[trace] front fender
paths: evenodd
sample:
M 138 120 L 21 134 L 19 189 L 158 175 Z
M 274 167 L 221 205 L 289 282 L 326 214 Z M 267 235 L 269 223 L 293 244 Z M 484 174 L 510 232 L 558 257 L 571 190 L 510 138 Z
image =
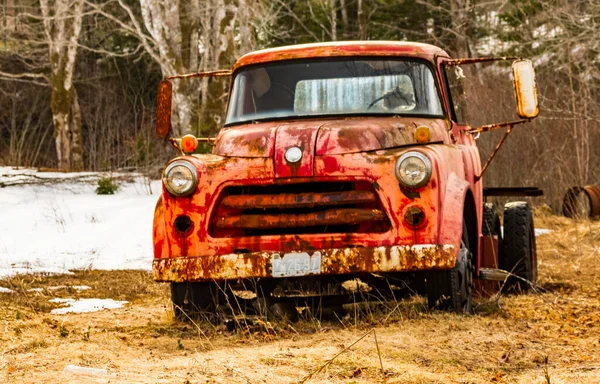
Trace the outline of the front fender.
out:
M 470 189 L 470 185 L 468 181 L 460 178 L 453 172 L 448 177 L 442 205 L 442 219 L 440 224 L 439 241 L 440 244 L 454 244 L 457 254 L 460 248 L 460 244 L 462 237 L 464 206 L 467 193 Z
M 157 201 L 154 213 L 153 226 L 153 244 L 154 258 L 160 258 L 168 254 L 168 243 L 165 219 L 164 218 L 164 204 L 162 194 Z

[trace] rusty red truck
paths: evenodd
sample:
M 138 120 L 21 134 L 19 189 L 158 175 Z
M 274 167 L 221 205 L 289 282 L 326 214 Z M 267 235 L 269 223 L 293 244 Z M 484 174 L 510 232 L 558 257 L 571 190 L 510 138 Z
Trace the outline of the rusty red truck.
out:
M 359 41 L 298 45 L 256 51 L 239 58 L 231 70 L 167 77 L 158 87 L 157 135 L 170 137 L 172 82 L 195 76 L 231 76 L 225 123 L 215 138 L 198 139 L 191 135 L 170 139 L 181 154 L 167 164 L 163 174 L 163 189 L 155 210 L 153 232 L 155 281 L 171 282 L 171 296 L 177 316 L 186 317 L 196 313 L 216 315 L 224 303 L 230 308 L 267 314 L 280 313 L 294 320 L 297 307 L 337 307 L 360 296 L 379 295 L 390 297 L 407 286 L 427 295 L 429 306 L 469 314 L 473 288 L 499 268 L 512 272 L 515 284 L 525 288 L 536 280 L 537 266 L 532 213 L 527 203 L 510 203 L 504 209 L 504 236 L 496 210 L 484 204 L 484 195 L 536 195 L 535 188 L 483 188 L 482 175 L 490 161 L 483 166 L 474 135 L 493 129 L 506 129 L 508 136 L 513 126 L 536 117 L 538 110 L 533 67 L 530 61 L 509 57 L 519 120 L 475 128 L 460 123 L 449 87 L 448 69 L 498 58 L 453 59 L 439 47 L 420 43 Z M 212 143 L 212 154 L 193 154 L 199 139 Z M 235 295 L 241 291 L 250 291 L 250 296 Z M 359 285 L 360 294 L 347 287 Z

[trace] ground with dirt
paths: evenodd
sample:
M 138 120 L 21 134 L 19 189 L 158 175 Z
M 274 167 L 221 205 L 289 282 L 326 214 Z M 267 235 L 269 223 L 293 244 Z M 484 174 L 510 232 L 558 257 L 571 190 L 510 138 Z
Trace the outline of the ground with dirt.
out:
M 371 311 L 349 316 L 337 322 L 302 321 L 292 325 L 260 323 L 230 332 L 223 326 L 175 322 L 171 309 L 167 285 L 154 283 L 147 271 L 76 271 L 71 275 L 23 275 L 0 280 L 0 286 L 14 291 L 0 294 L 0 381 L 11 383 L 283 383 L 304 382 L 365 383 L 369 382 L 412 383 L 600 383 L 600 223 L 576 222 L 558 217 L 538 215 L 536 225 L 554 231 L 538 236 L 540 287 L 535 293 L 476 299 L 476 315 L 468 317 L 426 310 L 424 298 L 418 297 L 378 306 Z M 55 298 L 97 298 L 127 301 L 123 308 L 89 313 L 51 314 L 51 310 L 64 307 L 64 303 L 49 302 Z M 92 376 L 63 372 L 67 365 L 107 369 L 104 376 Z M 330 364 L 325 363 L 341 352 Z

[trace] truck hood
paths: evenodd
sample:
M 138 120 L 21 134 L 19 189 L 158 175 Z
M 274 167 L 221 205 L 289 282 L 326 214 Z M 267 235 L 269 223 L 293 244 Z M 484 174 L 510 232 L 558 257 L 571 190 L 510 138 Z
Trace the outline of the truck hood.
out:
M 425 126 L 430 128 L 432 135 L 431 142 L 444 142 L 448 140 L 445 119 L 409 118 L 384 117 L 386 118 L 365 118 L 330 120 L 325 122 L 312 120 L 288 122 L 268 122 L 231 127 L 222 129 L 217 138 L 213 152 L 217 155 L 231 157 L 273 157 L 277 148 L 288 148 L 300 144 L 290 141 L 290 136 L 284 133 L 288 129 L 293 126 L 295 132 L 304 130 L 316 133 L 316 140 L 311 140 L 310 145 L 314 145 L 314 154 L 318 156 L 342 154 L 380 150 L 412 145 L 417 143 L 414 137 L 414 133 L 417 127 Z

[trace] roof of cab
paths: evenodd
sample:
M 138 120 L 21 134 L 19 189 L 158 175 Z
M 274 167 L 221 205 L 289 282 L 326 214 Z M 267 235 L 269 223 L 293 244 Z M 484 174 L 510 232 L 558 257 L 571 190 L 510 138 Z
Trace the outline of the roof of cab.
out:
M 239 58 L 234 66 L 234 70 L 242 66 L 261 63 L 297 59 L 353 56 L 393 56 L 416 57 L 428 60 L 433 62 L 436 56 L 450 57 L 445 51 L 438 47 L 433 45 L 413 42 L 391 41 L 347 41 L 345 42 L 331 42 L 293 45 L 267 49 L 251 52 Z

